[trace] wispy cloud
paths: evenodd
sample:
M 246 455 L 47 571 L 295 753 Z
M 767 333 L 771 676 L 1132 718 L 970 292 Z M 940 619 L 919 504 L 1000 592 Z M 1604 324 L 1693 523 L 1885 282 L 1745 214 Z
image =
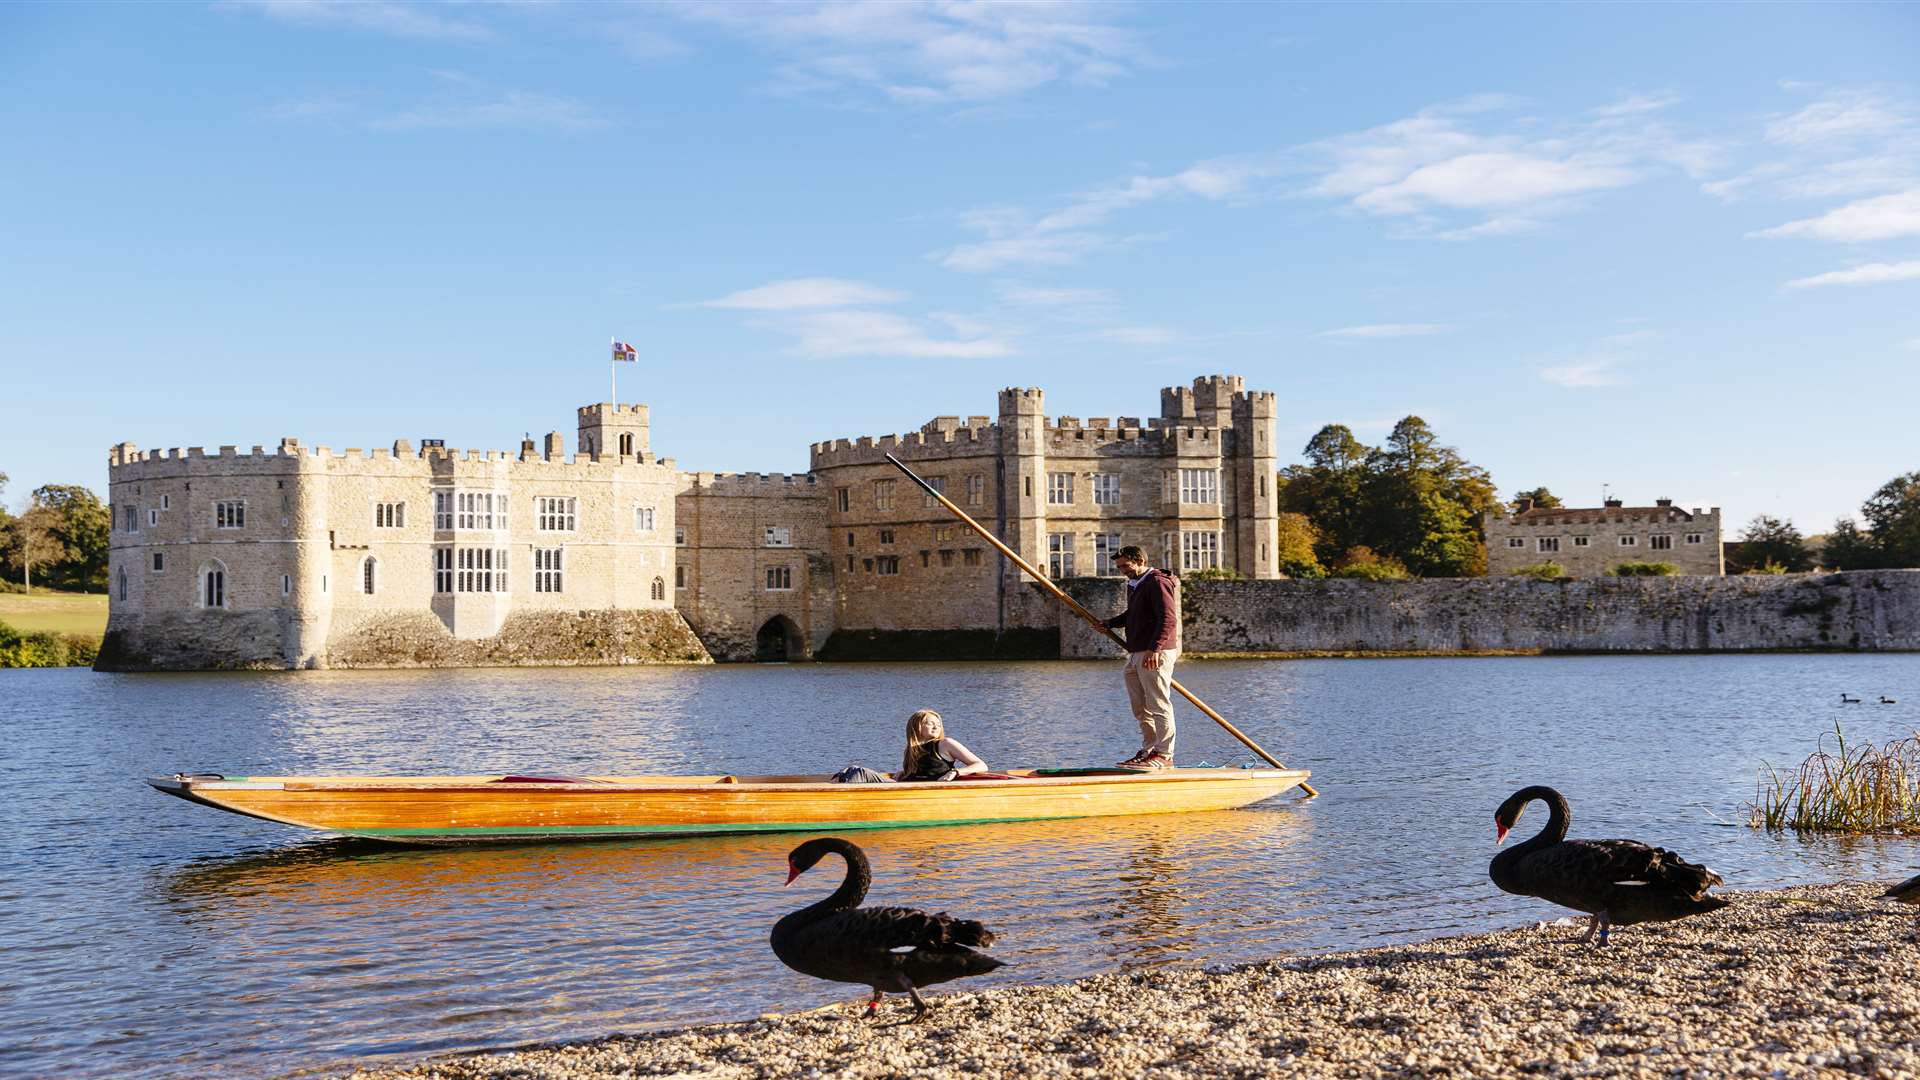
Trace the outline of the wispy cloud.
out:
M 1837 285 L 1865 285 L 1914 280 L 1920 280 L 1920 259 L 1898 262 L 1877 262 L 1789 281 L 1783 287 L 1789 289 L 1797 289 Z
M 1007 302 L 1031 307 L 1062 307 L 1103 306 L 1113 303 L 1112 294 L 1105 290 L 1081 288 L 1041 288 L 1011 285 L 1004 285 L 997 290 L 998 295 Z
M 1624 381 L 1617 369 L 1617 361 L 1610 359 L 1580 361 L 1543 368 L 1537 373 L 1545 381 L 1569 389 L 1591 389 L 1620 385 Z
M 1903 109 L 1876 95 L 1842 90 L 1789 114 L 1774 117 L 1765 127 L 1765 137 L 1768 142 L 1789 146 L 1809 146 L 1821 144 L 1848 143 L 1890 135 L 1904 129 L 1911 121 Z
M 510 91 L 489 100 L 422 103 L 392 114 L 372 118 L 365 123 L 371 130 L 397 132 L 430 129 L 472 129 L 507 128 L 541 132 L 576 133 L 605 128 L 609 122 L 584 103 L 574 99 L 525 91 Z
M 814 359 L 869 357 L 972 359 L 1010 356 L 1016 351 L 1009 338 L 981 320 L 952 312 L 932 312 L 921 318 L 870 309 L 872 305 L 896 303 L 908 299 L 904 293 L 859 282 L 827 277 L 810 277 L 773 282 L 693 305 L 754 313 L 750 325 L 789 336 L 794 342 L 790 352 Z
M 363 31 L 405 38 L 455 40 L 480 40 L 494 37 L 494 31 L 482 21 L 449 16 L 450 7 L 392 2 L 385 0 L 224 0 L 218 7 L 254 11 L 278 21 L 306 27 Z
M 814 277 L 780 281 L 730 294 L 720 298 L 702 302 L 700 306 L 765 311 L 835 308 L 900 301 L 906 294 L 857 282 L 827 277 Z
M 1450 324 L 1414 323 L 1398 324 L 1376 324 L 1352 326 L 1318 332 L 1316 337 L 1338 340 L 1365 340 L 1431 336 L 1455 332 L 1460 327 Z
M 1755 237 L 1770 238 L 1796 237 L 1832 241 L 1856 243 L 1920 235 L 1920 186 L 1911 190 L 1855 201 L 1816 217 L 1796 221 L 1748 234 Z
M 775 90 L 804 93 L 856 90 L 882 100 L 912 104 L 972 104 L 1009 98 L 1057 81 L 1098 86 L 1124 75 L 1152 59 L 1136 35 L 1117 22 L 1120 6 L 1079 2 L 984 4 L 952 3 L 870 3 L 863 0 L 819 0 L 807 3 L 763 4 L 675 3 L 664 9 L 684 21 L 711 27 L 755 42 L 786 59 L 776 72 Z
M 1171 329 L 1157 326 L 1124 326 L 1093 331 L 1076 336 L 1081 340 L 1092 340 L 1127 346 L 1157 346 L 1170 344 L 1178 340 L 1180 335 Z

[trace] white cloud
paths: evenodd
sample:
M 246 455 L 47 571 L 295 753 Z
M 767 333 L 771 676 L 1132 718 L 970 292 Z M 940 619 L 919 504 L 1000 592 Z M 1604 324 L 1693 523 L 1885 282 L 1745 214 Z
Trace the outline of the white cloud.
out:
M 1077 288 L 1039 288 L 1008 285 L 998 289 L 998 296 L 1011 303 L 1038 307 L 1093 306 L 1110 304 L 1114 298 L 1106 290 Z
M 812 358 L 886 357 L 968 359 L 1005 357 L 1016 351 L 1010 343 L 998 337 L 977 335 L 963 338 L 942 339 L 933 337 L 922 324 L 903 316 L 882 312 L 842 309 L 801 312 L 775 325 L 796 338 L 794 352 Z
M 871 3 L 860 0 L 818 0 L 808 3 L 762 4 L 677 3 L 665 9 L 684 20 L 745 37 L 787 58 L 776 74 L 776 89 L 806 93 L 854 88 L 887 100 L 911 104 L 967 104 L 1008 98 L 1057 81 L 1099 86 L 1151 60 L 1134 35 L 1113 22 L 1120 7 L 1089 3 Z
M 834 308 L 879 303 L 889 303 L 905 299 L 904 294 L 857 282 L 826 277 L 787 279 L 736 292 L 720 298 L 703 302 L 699 306 L 764 311 Z
M 1543 380 L 1568 389 L 1589 389 L 1620 385 L 1623 380 L 1616 370 L 1616 361 L 1609 359 L 1580 361 L 1540 369 L 1539 375 Z
M 1800 220 L 1748 234 L 1754 237 L 1771 238 L 1794 237 L 1833 241 L 1858 243 L 1920 234 L 1920 186 L 1910 190 L 1849 203 L 1817 217 Z
M 1313 336 L 1339 340 L 1362 340 L 1430 336 L 1455 332 L 1459 327 L 1448 324 L 1409 323 L 1405 324 L 1376 324 L 1353 326 L 1319 332 Z
M 1850 142 L 1892 134 L 1905 128 L 1911 121 L 1901 108 L 1875 96 L 1849 92 L 1834 94 L 1788 115 L 1776 116 L 1766 126 L 1765 137 L 1769 142 L 1790 146 L 1807 146 L 1825 143 Z
M 482 22 L 447 17 L 448 8 L 373 0 L 228 0 L 219 6 L 256 11 L 275 20 L 308 27 L 350 29 L 384 34 L 397 37 L 452 40 L 478 40 L 494 37 L 493 31 Z
M 1876 284 L 1920 279 L 1920 259 L 1893 263 L 1882 262 L 1866 264 L 1845 270 L 1829 272 L 1787 282 L 1783 288 L 1795 289 L 1833 285 L 1853 285 Z
M 1129 346 L 1154 346 L 1170 344 L 1177 340 L 1179 335 L 1170 329 L 1156 326 L 1127 326 L 1094 331 L 1078 336 L 1081 340 L 1094 340 Z
M 573 133 L 605 128 L 609 122 L 586 105 L 574 99 L 521 91 L 509 91 L 495 99 L 482 101 L 424 103 L 393 114 L 368 120 L 366 127 L 380 131 L 406 131 L 428 129 L 464 129 L 511 128 L 535 131 Z
M 1662 110 L 1678 103 L 1681 99 L 1676 95 L 1669 93 L 1646 95 L 1632 95 L 1610 105 L 1600 107 L 1589 110 L 1591 115 L 1608 118 L 1642 115 L 1651 112 Z

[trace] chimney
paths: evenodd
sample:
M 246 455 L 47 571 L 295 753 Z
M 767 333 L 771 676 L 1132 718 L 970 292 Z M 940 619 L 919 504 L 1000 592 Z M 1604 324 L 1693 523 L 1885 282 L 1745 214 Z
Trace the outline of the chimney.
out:
M 1670 498 L 1660 498 L 1656 500 L 1656 506 L 1664 508 L 1670 508 L 1674 501 Z
M 1524 514 L 1530 512 L 1534 504 L 1533 498 L 1521 498 L 1516 501 L 1516 514 Z
M 1616 498 L 1609 498 L 1604 500 L 1603 505 L 1605 508 L 1612 509 L 1622 508 L 1623 504 L 1623 500 Z

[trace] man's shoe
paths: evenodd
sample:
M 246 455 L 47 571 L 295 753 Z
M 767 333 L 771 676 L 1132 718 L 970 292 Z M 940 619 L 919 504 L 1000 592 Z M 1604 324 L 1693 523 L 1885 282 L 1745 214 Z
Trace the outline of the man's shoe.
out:
M 1142 767 L 1143 761 L 1150 755 L 1150 751 L 1143 749 L 1126 760 L 1116 763 L 1115 768 L 1141 771 L 1145 771 Z
M 1172 758 L 1167 755 L 1156 753 L 1150 753 L 1140 760 L 1140 764 L 1144 769 L 1152 771 L 1168 770 L 1174 767 Z

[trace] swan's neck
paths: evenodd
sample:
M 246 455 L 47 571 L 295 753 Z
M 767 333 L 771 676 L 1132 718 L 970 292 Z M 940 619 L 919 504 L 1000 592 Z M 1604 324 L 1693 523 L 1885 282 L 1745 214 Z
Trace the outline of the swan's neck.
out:
M 1546 802 L 1549 808 L 1549 818 L 1544 828 L 1535 836 L 1512 849 L 1516 855 L 1559 843 L 1566 838 L 1570 821 L 1570 809 L 1565 797 L 1553 789 L 1543 788 L 1534 793 L 1533 800 Z
M 839 887 L 831 894 L 797 913 L 811 920 L 836 912 L 850 910 L 859 906 L 870 887 L 870 867 L 864 855 L 856 849 L 840 850 L 847 863 L 847 873 Z

